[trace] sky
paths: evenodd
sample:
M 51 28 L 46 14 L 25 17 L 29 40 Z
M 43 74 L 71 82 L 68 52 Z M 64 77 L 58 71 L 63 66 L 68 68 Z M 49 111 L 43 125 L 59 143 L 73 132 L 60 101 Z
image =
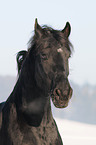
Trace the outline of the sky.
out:
M 82 84 L 87 83 L 94 85 L 96 85 L 96 76 L 95 78 L 96 70 L 96 16 L 96 0 L 90 0 L 92 1 L 86 0 L 66 0 L 68 1 L 62 0 L 39 0 L 35 1 L 31 0 L 4 0 L 2 1 L 0 0 L 0 75 L 6 76 L 7 75 L 11 75 L 16 76 L 17 74 L 16 57 L 17 52 L 24 49 L 25 51 L 27 48 L 27 43 L 33 34 L 35 18 L 38 18 L 38 21 L 40 25 L 42 25 L 46 24 L 53 27 L 55 29 L 63 29 L 67 21 L 69 21 L 71 26 L 71 29 L 70 40 L 74 47 L 74 50 L 72 56 L 69 61 L 70 70 L 70 74 L 69 79 L 74 82 L 78 84 Z

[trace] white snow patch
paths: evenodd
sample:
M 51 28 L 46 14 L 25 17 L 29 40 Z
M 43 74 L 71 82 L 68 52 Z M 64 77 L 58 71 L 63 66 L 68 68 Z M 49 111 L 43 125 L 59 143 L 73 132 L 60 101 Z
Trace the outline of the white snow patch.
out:
M 55 120 L 57 124 L 60 134 L 62 138 L 63 142 L 64 145 L 96 145 L 96 125 L 93 125 L 81 123 L 73 121 L 66 120 L 62 119 L 55 118 Z

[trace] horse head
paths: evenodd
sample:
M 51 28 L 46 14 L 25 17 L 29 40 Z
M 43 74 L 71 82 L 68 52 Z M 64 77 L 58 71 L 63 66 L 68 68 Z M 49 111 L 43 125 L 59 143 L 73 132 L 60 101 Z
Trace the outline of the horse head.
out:
M 69 101 L 72 95 L 72 89 L 68 80 L 69 70 L 68 62 L 71 55 L 71 46 L 72 46 L 68 39 L 71 29 L 70 25 L 67 21 L 66 25 L 63 30 L 55 30 L 51 28 L 46 26 L 42 27 L 38 24 L 37 19 L 35 21 L 35 33 L 33 39 L 32 38 L 30 42 L 29 40 L 29 46 L 28 54 L 26 51 L 22 53 L 22 50 L 18 55 L 17 59 L 18 61 L 20 56 L 24 56 L 23 57 L 26 55 L 29 55 L 31 52 L 32 56 L 33 54 L 35 59 L 34 78 L 39 89 L 43 91 L 41 92 L 44 92 L 45 96 L 51 96 L 53 103 L 56 107 L 61 108 L 67 107 Z M 20 62 L 22 65 L 22 57 L 21 57 Z M 19 61 L 16 62 L 19 64 Z M 19 66 L 18 69 L 20 70 Z M 17 65 L 20 66 L 22 66 L 21 65 Z

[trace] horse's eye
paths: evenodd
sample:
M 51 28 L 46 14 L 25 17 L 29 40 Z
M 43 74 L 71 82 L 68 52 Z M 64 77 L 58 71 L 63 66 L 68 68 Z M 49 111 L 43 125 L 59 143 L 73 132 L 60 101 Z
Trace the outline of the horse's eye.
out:
M 48 60 L 48 56 L 45 54 L 43 53 L 40 55 L 41 59 L 46 60 Z

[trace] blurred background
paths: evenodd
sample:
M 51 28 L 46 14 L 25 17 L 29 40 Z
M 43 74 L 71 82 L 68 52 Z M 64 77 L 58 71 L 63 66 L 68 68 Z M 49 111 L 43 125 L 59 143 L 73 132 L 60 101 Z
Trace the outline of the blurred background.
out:
M 89 0 L 66 0 L 68 1 L 62 0 L 48 0 L 46 1 L 42 0 L 38 1 L 28 0 L 15 0 L 17 1 L 9 0 L 0 1 L 0 102 L 5 101 L 12 91 L 16 82 L 17 78 L 17 74 L 16 57 L 17 52 L 21 50 L 27 50 L 27 43 L 32 35 L 34 34 L 34 26 L 35 18 L 37 18 L 40 25 L 46 24 L 56 29 L 63 29 L 67 21 L 69 21 L 71 26 L 71 31 L 70 40 L 74 47 L 74 50 L 72 56 L 69 61 L 70 70 L 70 74 L 69 79 L 71 84 L 74 91 L 73 96 L 70 102 L 68 107 L 64 109 L 56 109 L 52 103 L 52 108 L 53 114 L 55 118 L 63 119 L 67 119 L 72 121 L 76 121 L 84 123 L 96 125 L 96 85 L 96 43 L 95 45 L 96 37 L 96 0 L 87 1 Z M 88 145 L 86 142 L 84 145 Z M 68 142 L 65 144 L 68 145 Z M 91 142 L 92 144 L 92 139 Z M 95 142 L 96 144 L 96 139 Z M 78 145 L 80 144 L 75 144 Z

